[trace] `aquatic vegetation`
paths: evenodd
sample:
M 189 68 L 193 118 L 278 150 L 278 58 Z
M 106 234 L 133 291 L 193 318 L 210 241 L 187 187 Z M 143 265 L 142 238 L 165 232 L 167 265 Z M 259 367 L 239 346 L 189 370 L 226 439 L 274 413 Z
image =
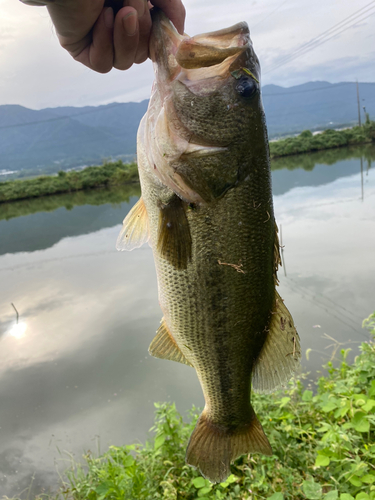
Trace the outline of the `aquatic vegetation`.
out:
M 277 141 L 270 143 L 270 149 L 271 157 L 277 157 L 309 152 L 346 146 L 374 142 L 375 140 L 375 122 L 372 121 L 360 127 L 359 126 L 343 130 L 336 130 L 328 129 L 321 133 L 314 135 L 308 130 L 303 131 L 300 135 Z
M 347 361 L 348 350 L 342 350 L 340 364 L 328 363 L 326 375 L 319 377 L 315 388 L 306 388 L 301 379 L 285 390 L 273 395 L 253 395 L 255 410 L 268 417 L 262 422 L 275 452 L 271 457 L 256 455 L 240 457 L 231 467 L 231 474 L 224 483 L 213 485 L 195 470 L 185 464 L 185 451 L 187 440 L 195 425 L 199 412 L 196 408 L 191 409 L 189 423 L 185 423 L 173 404 L 156 404 L 155 424 L 152 430 L 155 437 L 144 445 L 114 446 L 98 458 L 91 454 L 85 455 L 85 465 L 76 464 L 67 472 L 64 484 L 55 498 L 70 500 L 147 500 L 151 499 L 186 500 L 262 499 L 277 500 L 375 500 L 375 313 L 364 321 L 374 340 L 362 344 L 361 353 L 350 366 Z

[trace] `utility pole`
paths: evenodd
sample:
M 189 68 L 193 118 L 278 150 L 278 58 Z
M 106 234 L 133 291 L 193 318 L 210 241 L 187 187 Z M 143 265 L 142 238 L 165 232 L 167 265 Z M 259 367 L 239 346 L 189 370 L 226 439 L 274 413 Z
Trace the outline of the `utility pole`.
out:
M 359 127 L 361 127 L 361 119 L 360 108 L 360 104 L 359 89 L 358 80 L 356 80 L 357 95 L 358 113 L 358 119 Z

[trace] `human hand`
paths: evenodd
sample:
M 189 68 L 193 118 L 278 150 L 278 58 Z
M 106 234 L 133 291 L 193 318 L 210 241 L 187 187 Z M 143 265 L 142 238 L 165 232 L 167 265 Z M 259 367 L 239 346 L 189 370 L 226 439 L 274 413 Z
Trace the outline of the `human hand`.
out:
M 149 38 L 152 24 L 149 10 L 153 6 L 160 7 L 171 20 L 179 32 L 183 33 L 185 17 L 185 10 L 181 0 L 152 0 L 152 4 L 146 0 L 20 0 L 26 3 L 34 5 L 42 4 L 47 5 L 49 13 L 54 24 L 60 43 L 72 56 L 76 60 L 96 71 L 102 73 L 108 72 L 114 67 L 121 70 L 125 70 L 131 67 L 133 63 L 139 64 L 147 60 L 149 47 Z

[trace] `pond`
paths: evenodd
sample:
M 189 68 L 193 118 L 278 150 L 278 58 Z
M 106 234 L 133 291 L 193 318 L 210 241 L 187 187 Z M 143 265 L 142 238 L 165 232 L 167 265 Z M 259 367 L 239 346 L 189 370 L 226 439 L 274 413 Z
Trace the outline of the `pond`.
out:
M 54 488 L 58 481 L 57 470 L 67 469 L 71 459 L 79 460 L 85 451 L 105 450 L 108 446 L 144 441 L 153 421 L 154 401 L 174 401 L 181 413 L 194 405 L 203 406 L 203 397 L 194 371 L 184 365 L 152 358 L 148 355 L 148 347 L 162 318 L 158 304 L 156 277 L 150 248 L 146 246 L 130 253 L 117 253 L 115 242 L 125 215 L 139 198 L 138 186 L 127 186 L 113 191 L 99 190 L 14 203 L 0 206 L 0 427 L 0 495 L 18 495 L 33 482 L 30 495 Z M 356 354 L 359 343 L 369 338 L 360 323 L 375 309 L 375 222 L 375 170 L 371 163 L 375 158 L 375 147 L 368 146 L 354 149 L 342 149 L 277 160 L 272 163 L 275 212 L 282 238 L 284 267 L 279 270 L 280 285 L 279 292 L 292 313 L 301 337 L 304 371 L 309 370 L 313 379 L 317 371 L 333 354 L 333 344 L 352 348 Z M 18 325 L 13 305 L 19 313 Z M 305 355 L 307 349 L 312 349 L 307 359 Z

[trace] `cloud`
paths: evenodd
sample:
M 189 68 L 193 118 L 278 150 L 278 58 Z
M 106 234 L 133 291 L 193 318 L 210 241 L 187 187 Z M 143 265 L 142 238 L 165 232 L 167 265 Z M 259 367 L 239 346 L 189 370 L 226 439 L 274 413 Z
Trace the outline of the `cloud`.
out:
M 0 0 L 2 15 L 0 21 L 0 104 L 20 104 L 33 108 L 53 107 L 59 105 L 72 105 L 76 106 L 95 105 L 112 102 L 139 101 L 149 97 L 153 76 L 151 64 L 136 65 L 126 72 L 114 70 L 105 75 L 99 75 L 75 62 L 59 45 L 46 9 L 29 7 L 13 0 Z M 186 31 L 191 35 L 219 29 L 244 20 L 249 24 L 255 48 L 263 68 L 274 66 L 280 59 L 360 9 L 361 5 L 354 7 L 352 2 L 342 2 L 327 7 L 326 0 L 317 0 L 313 3 L 302 3 L 296 0 L 269 0 L 265 2 L 250 2 L 246 0 L 237 0 L 233 5 L 223 0 L 216 0 L 215 5 L 199 0 L 184 0 L 187 12 Z M 264 75 L 263 83 L 284 83 L 289 86 L 316 79 L 341 80 L 346 72 L 357 77 L 361 81 L 374 81 L 368 63 L 373 54 L 368 38 L 374 36 L 370 21 L 364 20 L 323 45 L 279 69 Z

